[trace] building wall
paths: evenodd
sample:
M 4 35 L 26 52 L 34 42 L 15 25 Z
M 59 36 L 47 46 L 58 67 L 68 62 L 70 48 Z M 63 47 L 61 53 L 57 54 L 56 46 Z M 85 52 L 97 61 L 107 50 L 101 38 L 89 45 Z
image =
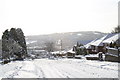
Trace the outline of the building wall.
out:
M 98 46 L 97 48 L 97 52 L 105 52 L 105 51 L 103 46 Z

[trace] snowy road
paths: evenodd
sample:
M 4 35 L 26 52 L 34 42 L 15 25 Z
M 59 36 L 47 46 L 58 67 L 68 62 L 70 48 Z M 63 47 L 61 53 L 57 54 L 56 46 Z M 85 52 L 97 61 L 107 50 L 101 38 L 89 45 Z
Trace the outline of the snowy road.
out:
M 44 59 L 35 59 L 37 60 L 29 61 L 18 61 L 9 63 L 4 65 L 0 65 L 0 77 L 3 78 L 3 77 L 6 78 L 118 78 L 118 63 L 112 62 L 105 62 L 95 61 L 91 61 L 80 59 L 60 59 L 56 60 Z

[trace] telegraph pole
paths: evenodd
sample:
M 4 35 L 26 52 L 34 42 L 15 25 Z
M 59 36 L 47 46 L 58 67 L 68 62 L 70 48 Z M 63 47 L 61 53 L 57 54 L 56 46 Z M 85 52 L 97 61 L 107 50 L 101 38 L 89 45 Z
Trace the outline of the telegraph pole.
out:
M 60 49 L 62 52 L 62 41 L 61 39 Z
M 59 53 L 61 53 L 62 49 L 62 40 L 59 40 L 59 43 L 60 49 Z

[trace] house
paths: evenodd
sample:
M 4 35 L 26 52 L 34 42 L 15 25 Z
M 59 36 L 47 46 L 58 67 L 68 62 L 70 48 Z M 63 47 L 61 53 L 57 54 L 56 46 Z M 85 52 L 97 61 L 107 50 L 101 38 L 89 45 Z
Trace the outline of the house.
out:
M 103 37 L 95 41 L 91 44 L 92 53 L 96 53 L 95 54 L 99 52 L 103 52 L 103 46 L 102 42 L 105 38 L 106 36 Z
M 118 34 L 113 34 L 113 36 L 103 41 L 103 43 L 107 48 L 107 46 L 116 47 L 116 48 L 120 47 L 120 33 L 116 33 Z
M 74 58 L 75 57 L 75 53 L 72 49 L 68 51 L 67 52 L 66 54 L 67 58 Z
M 91 48 L 93 53 L 103 52 L 104 54 L 106 52 L 105 48 L 105 44 L 104 46 L 103 41 L 115 35 L 116 34 L 109 34 L 102 37 L 103 38 L 98 39 L 92 43 L 91 44 Z
M 94 40 L 89 43 L 83 46 L 85 46 L 87 50 L 87 53 L 91 54 L 95 53 L 96 54 L 100 52 L 104 53 L 105 55 L 105 60 L 108 61 L 119 61 L 118 58 L 119 58 L 119 54 L 117 53 L 120 53 L 120 49 L 119 51 L 120 45 L 120 33 L 113 33 L 115 34 L 110 34 L 106 35 L 103 37 L 99 39 Z
M 104 46 L 105 44 L 106 49 L 105 60 L 108 61 L 115 61 L 120 62 L 119 58 L 120 60 L 120 53 L 119 55 L 120 51 L 120 33 L 118 33 L 113 36 L 103 41 Z
M 87 49 L 86 50 L 87 54 L 92 54 L 92 51 L 91 44 L 97 40 L 96 38 L 95 40 L 94 40 L 90 42 L 83 46 Z

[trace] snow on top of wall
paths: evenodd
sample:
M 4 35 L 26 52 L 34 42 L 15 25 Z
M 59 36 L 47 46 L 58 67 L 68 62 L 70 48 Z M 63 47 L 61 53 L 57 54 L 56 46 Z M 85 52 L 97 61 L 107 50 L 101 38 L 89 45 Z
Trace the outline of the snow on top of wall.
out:
M 54 54 L 65 54 L 67 52 L 65 51 L 55 51 L 50 53 Z
M 86 55 L 85 57 L 98 57 L 98 54 L 88 54 L 90 55 Z

